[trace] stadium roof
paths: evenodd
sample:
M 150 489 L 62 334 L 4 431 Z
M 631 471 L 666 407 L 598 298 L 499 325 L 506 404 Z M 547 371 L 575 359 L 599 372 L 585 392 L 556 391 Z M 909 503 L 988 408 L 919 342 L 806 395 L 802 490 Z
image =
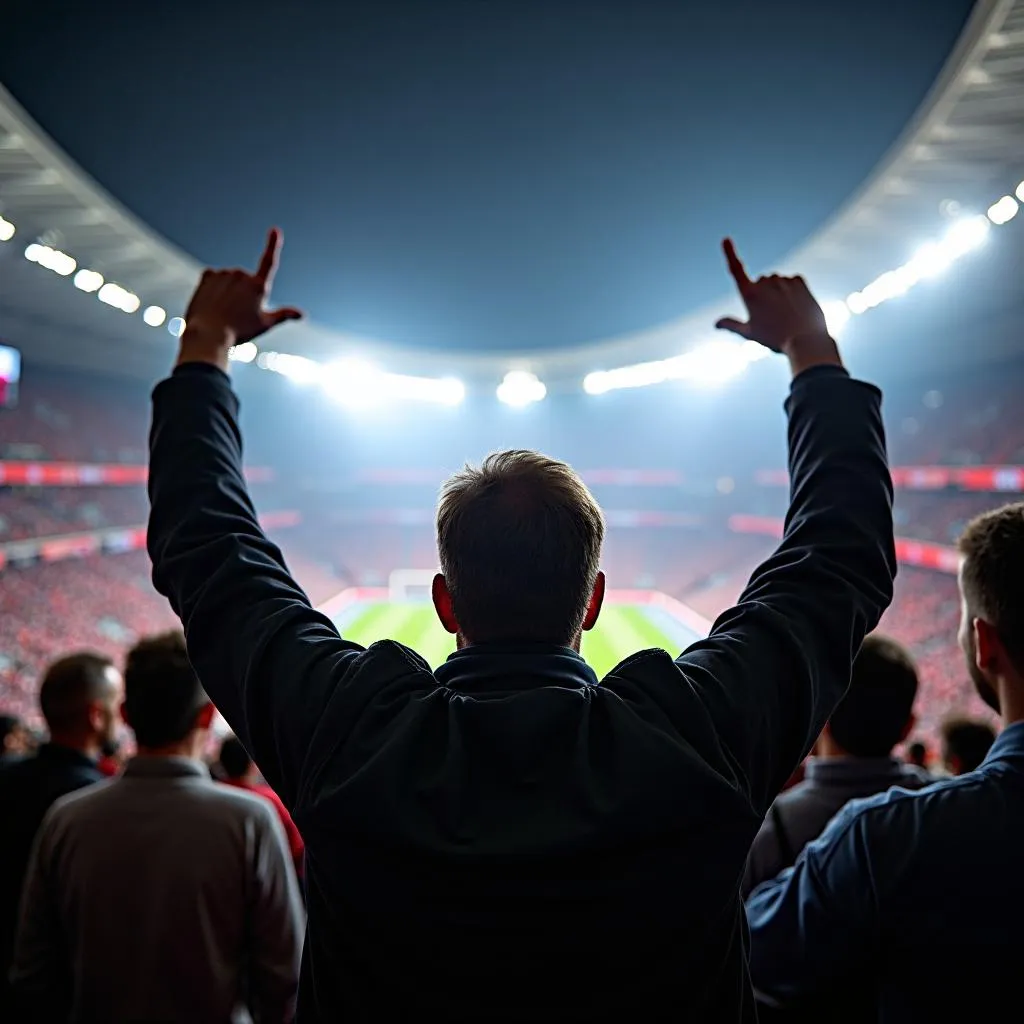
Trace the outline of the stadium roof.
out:
M 150 377 L 162 371 L 171 353 L 163 317 L 180 315 L 201 266 L 149 229 L 86 175 L 53 142 L 5 90 L 0 88 L 0 214 L 18 229 L 15 237 L 0 247 L 0 331 L 36 362 Z M 820 296 L 842 298 L 908 258 L 907 247 L 943 231 L 943 217 L 981 212 L 1021 178 L 1024 161 L 1024 0 L 979 0 L 946 66 L 911 123 L 862 189 L 830 222 L 782 264 L 782 271 L 798 268 L 812 279 Z M 718 315 L 736 310 L 729 297 L 654 329 L 564 350 L 476 354 L 411 350 L 308 323 L 284 327 L 273 337 L 276 350 L 328 361 L 355 351 L 386 369 L 427 376 L 449 374 L 492 389 L 509 369 L 529 369 L 550 385 L 578 387 L 586 372 L 674 356 L 707 336 Z M 73 286 L 74 274 L 85 267 L 121 287 L 92 293 Z M 35 249 L 36 263 L 22 257 L 31 242 L 50 249 Z M 60 254 L 73 256 L 75 272 L 61 276 L 71 265 Z M 85 277 L 79 282 L 91 288 L 99 279 Z

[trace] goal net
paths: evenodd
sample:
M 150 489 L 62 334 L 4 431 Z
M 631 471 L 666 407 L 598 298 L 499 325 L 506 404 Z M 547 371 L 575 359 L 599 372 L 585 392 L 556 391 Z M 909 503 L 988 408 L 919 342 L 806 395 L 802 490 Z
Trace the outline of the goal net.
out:
M 389 600 L 393 602 L 418 602 L 430 600 L 432 582 L 437 570 L 398 569 L 390 573 L 388 584 Z

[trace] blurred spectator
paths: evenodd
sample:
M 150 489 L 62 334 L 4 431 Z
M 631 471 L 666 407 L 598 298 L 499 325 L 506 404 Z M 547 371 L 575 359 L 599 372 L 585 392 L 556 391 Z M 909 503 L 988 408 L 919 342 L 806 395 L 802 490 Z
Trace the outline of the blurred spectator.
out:
M 941 730 L 942 756 L 944 768 L 954 777 L 976 770 L 984 761 L 996 738 L 996 733 L 992 726 L 986 722 L 963 718 L 952 718 L 943 723 Z
M 303 914 L 280 823 L 267 801 L 214 784 L 199 758 L 214 711 L 190 666 L 180 632 L 142 641 L 129 653 L 125 673 L 125 718 L 137 736 L 138 752 L 119 778 L 59 802 L 47 816 L 39 832 L 28 874 L 11 982 L 25 1014 L 41 1020 L 211 1022 L 250 1020 L 246 1007 L 260 1024 L 290 1020 L 297 983 Z
M 874 993 L 878 1004 L 872 1018 L 884 1022 L 930 1022 L 962 1016 L 977 1021 L 1004 1020 L 1019 998 L 1018 979 L 1024 939 L 1016 923 L 1024 913 L 1024 879 L 1018 862 L 1024 841 L 1024 587 L 1024 503 L 983 515 L 969 524 L 960 540 L 962 611 L 960 639 L 972 680 L 984 702 L 1000 712 L 1005 727 L 978 770 L 913 793 L 900 789 L 846 805 L 817 840 L 807 846 L 794 867 L 756 889 L 746 902 L 751 939 L 750 969 L 756 989 L 784 1002 L 842 988 L 843 994 Z
M 269 786 L 259 781 L 256 767 L 239 739 L 234 736 L 228 736 L 222 741 L 219 757 L 219 763 L 223 773 L 223 782 L 252 792 L 270 801 L 273 805 L 282 823 L 298 877 L 302 876 L 304 847 L 302 838 L 288 811 L 278 795 Z
M 913 706 L 918 686 L 917 670 L 908 651 L 891 638 L 874 633 L 865 639 L 854 663 L 850 687 L 815 744 L 815 756 L 807 760 L 805 780 L 776 798 L 751 848 L 743 883 L 744 895 L 794 862 L 805 845 L 820 834 L 833 816 L 851 799 L 869 796 L 895 786 L 916 790 L 936 780 L 922 768 L 905 764 L 891 755 L 893 747 L 904 739 L 914 725 Z
M 85 651 L 62 658 L 49 667 L 40 686 L 39 702 L 51 736 L 34 756 L 23 758 L 0 769 L 0 820 L 3 829 L 0 844 L 0 1010 L 7 1004 L 7 981 L 25 870 L 34 836 L 49 807 L 60 797 L 103 779 L 96 762 L 115 735 L 122 685 L 121 675 L 107 657 Z
M 907 748 L 906 760 L 909 765 L 915 766 L 926 770 L 928 766 L 928 750 L 926 745 L 923 741 L 917 740 L 910 743 Z
M 0 766 L 14 759 L 24 756 L 30 752 L 31 746 L 31 734 L 23 722 L 18 716 L 10 714 L 0 714 Z

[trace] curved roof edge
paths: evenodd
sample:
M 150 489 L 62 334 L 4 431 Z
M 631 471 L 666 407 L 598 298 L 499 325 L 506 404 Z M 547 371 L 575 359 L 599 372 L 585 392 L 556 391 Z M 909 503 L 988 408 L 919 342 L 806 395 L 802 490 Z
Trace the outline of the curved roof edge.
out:
M 890 265 L 887 256 L 906 244 L 908 235 L 940 227 L 939 201 L 976 191 L 991 202 L 990 182 L 1004 190 L 1008 149 L 1019 150 L 1024 133 L 1024 87 L 1010 73 L 1000 76 L 999 61 L 1024 61 L 1024 0 L 978 0 L 946 64 L 911 121 L 865 183 L 818 232 L 781 262 L 784 268 L 796 267 L 814 279 L 819 293 L 840 296 L 862 286 Z M 0 86 L 0 213 L 7 211 L 25 234 L 69 251 L 80 261 L 174 314 L 182 310 L 202 266 L 139 220 L 70 159 L 2 86 Z M 713 331 L 713 322 L 734 304 L 724 297 L 665 324 L 579 346 L 532 352 L 468 353 L 456 351 L 413 349 L 311 323 L 289 325 L 275 333 L 274 348 L 325 360 L 353 350 L 409 373 L 456 373 L 468 379 L 498 378 L 510 368 L 529 368 L 551 382 L 582 376 L 589 371 L 672 356 Z M 113 332 L 113 341 L 135 342 L 146 327 L 122 322 Z

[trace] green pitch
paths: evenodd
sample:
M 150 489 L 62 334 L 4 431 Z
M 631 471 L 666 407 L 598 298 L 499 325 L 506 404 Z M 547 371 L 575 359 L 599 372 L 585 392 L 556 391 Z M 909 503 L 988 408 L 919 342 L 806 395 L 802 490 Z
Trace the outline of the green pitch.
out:
M 442 629 L 431 606 L 424 603 L 384 603 L 365 605 L 341 630 L 344 637 L 366 646 L 380 639 L 393 639 L 417 651 L 434 667 L 442 663 L 454 649 L 454 639 Z M 678 641 L 674 641 L 647 616 L 642 607 L 630 605 L 611 605 L 605 607 L 594 630 L 584 634 L 582 654 L 600 678 L 624 658 L 640 650 L 655 647 L 664 648 L 674 655 L 678 653 Z

